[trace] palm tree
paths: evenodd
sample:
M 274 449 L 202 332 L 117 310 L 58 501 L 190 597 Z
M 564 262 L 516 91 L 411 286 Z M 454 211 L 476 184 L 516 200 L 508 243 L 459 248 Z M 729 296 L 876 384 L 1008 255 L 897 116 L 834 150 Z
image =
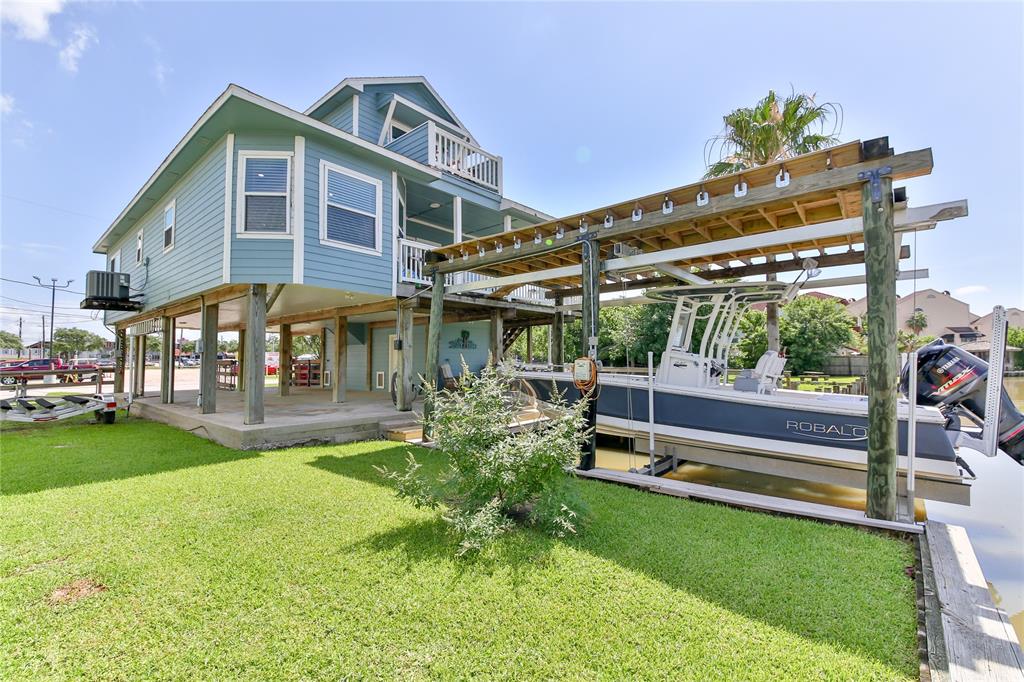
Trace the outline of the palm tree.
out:
M 828 103 L 817 105 L 812 94 L 794 93 L 780 100 L 773 89 L 753 107 L 736 109 L 724 117 L 724 131 L 709 140 L 705 147 L 705 158 L 708 169 L 704 178 L 716 177 L 775 162 L 831 146 L 838 142 L 838 135 L 842 122 L 842 109 L 838 104 Z M 831 131 L 825 132 L 832 121 Z
M 915 335 L 919 336 L 922 330 L 929 326 L 925 312 L 921 308 L 916 308 L 910 317 L 906 321 L 906 326 L 914 331 Z

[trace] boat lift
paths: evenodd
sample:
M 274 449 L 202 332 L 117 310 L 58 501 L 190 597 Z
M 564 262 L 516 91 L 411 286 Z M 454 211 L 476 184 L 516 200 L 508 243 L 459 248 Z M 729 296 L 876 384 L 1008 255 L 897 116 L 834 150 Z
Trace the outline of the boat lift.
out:
M 117 403 L 113 396 L 98 394 L 91 396 L 67 395 L 53 400 L 41 397 L 35 398 L 20 397 L 0 400 L 0 422 L 39 423 L 66 419 L 91 413 L 95 414 L 96 420 L 108 424 L 114 423 Z

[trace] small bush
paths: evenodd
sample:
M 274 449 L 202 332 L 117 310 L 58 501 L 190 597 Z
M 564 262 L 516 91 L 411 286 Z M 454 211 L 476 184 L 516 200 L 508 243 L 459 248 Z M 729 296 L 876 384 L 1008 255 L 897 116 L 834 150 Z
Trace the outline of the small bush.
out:
M 576 533 L 584 512 L 566 473 L 574 467 L 586 434 L 583 400 L 571 406 L 558 404 L 558 416 L 514 434 L 506 427 L 522 405 L 517 381 L 508 370 L 488 364 L 477 377 L 464 365 L 457 389 L 439 390 L 424 381 L 427 401 L 433 401 L 433 414 L 423 423 L 425 431 L 431 433 L 437 448 L 448 456 L 449 465 L 436 481 L 428 479 L 411 453 L 405 471 L 377 470 L 396 485 L 399 496 L 410 500 L 418 507 L 443 509 L 443 518 L 459 542 L 458 555 L 477 550 L 521 523 L 536 526 L 558 538 Z

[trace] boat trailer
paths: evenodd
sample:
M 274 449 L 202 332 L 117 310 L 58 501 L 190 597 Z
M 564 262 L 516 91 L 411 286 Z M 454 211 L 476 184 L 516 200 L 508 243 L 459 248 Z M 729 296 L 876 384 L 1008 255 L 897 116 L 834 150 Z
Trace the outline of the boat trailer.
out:
M 0 421 L 6 422 L 37 423 L 61 420 L 94 412 L 97 421 L 108 424 L 114 423 L 117 404 L 114 396 L 98 394 L 92 396 L 68 395 L 59 398 L 49 399 L 40 397 L 31 399 L 22 397 L 0 400 Z

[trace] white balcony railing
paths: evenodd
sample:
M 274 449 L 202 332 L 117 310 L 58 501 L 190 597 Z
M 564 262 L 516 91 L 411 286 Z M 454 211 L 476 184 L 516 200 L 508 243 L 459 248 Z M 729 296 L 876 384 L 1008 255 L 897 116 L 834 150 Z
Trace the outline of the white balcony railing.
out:
M 493 190 L 502 194 L 502 157 L 490 154 L 478 147 L 438 127 L 432 121 L 428 123 L 428 164 Z
M 424 285 L 430 285 L 432 281 L 424 272 L 425 254 L 435 247 L 405 238 L 398 240 L 398 252 L 396 256 L 396 274 L 398 281 Z M 545 297 L 546 290 L 534 284 L 526 284 L 517 288 L 505 296 L 504 300 L 513 300 L 542 305 L 554 305 L 554 300 Z M 476 272 L 462 272 L 458 273 L 447 273 L 446 284 L 467 283 L 487 280 L 489 278 Z M 494 287 L 475 290 L 478 294 L 488 294 L 493 293 Z

